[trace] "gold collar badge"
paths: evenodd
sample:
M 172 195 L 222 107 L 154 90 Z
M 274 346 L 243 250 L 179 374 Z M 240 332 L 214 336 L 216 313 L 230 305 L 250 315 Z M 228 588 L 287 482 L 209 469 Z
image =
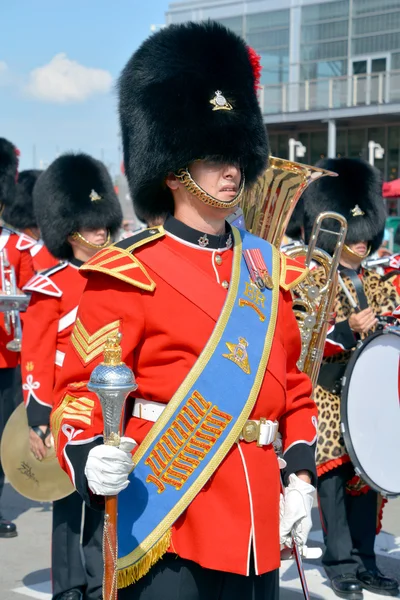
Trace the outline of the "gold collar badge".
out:
M 102 198 L 93 188 L 89 196 L 92 202 L 95 202 L 101 200 Z
M 226 99 L 222 94 L 223 93 L 219 90 L 215 91 L 215 95 L 210 102 L 214 107 L 212 110 L 214 111 L 219 110 L 229 110 L 227 111 L 234 110 L 232 106 Z
M 364 216 L 365 214 L 365 212 L 360 208 L 358 204 L 356 204 L 354 208 L 350 211 L 353 217 Z

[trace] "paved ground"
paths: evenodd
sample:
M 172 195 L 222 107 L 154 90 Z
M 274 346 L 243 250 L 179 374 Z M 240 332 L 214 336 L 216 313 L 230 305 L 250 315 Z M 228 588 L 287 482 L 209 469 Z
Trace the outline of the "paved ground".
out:
M 51 505 L 32 502 L 18 495 L 10 486 L 6 485 L 2 502 L 4 515 L 16 521 L 20 535 L 14 539 L 0 540 L 0 563 L 1 567 L 0 590 L 0 600 L 20 600 L 24 599 L 51 600 L 50 585 L 50 549 Z M 378 537 L 376 548 L 381 569 L 386 573 L 400 580 L 400 498 L 389 502 L 384 512 L 383 531 Z M 327 585 L 320 563 L 307 561 L 305 565 L 308 582 L 312 598 L 316 600 L 333 600 L 337 598 Z M 295 564 L 291 561 L 284 561 L 281 570 L 281 600 L 301 600 L 301 590 Z M 314 528 L 311 534 L 309 546 L 321 546 L 322 535 L 319 527 L 318 514 L 314 508 Z M 377 600 L 385 597 L 364 593 L 365 600 Z

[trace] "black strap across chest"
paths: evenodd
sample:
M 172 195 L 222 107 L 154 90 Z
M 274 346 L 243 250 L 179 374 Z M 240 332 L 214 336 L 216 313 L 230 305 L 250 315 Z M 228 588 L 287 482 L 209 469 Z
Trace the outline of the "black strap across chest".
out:
M 369 305 L 363 286 L 362 282 L 356 271 L 352 269 L 341 267 L 340 269 L 340 273 L 350 279 L 354 287 L 357 296 L 358 304 L 361 311 L 369 307 Z

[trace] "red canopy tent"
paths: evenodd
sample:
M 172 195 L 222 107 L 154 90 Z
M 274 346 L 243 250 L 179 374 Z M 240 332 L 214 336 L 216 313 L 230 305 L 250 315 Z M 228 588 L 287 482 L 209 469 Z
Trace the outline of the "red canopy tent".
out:
M 383 183 L 383 197 L 388 198 L 395 198 L 400 197 L 400 179 L 397 179 L 392 181 Z

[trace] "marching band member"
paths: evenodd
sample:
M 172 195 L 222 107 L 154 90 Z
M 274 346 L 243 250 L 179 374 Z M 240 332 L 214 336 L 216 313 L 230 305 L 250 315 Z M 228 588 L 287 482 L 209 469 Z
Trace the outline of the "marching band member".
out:
M 54 256 L 62 260 L 58 264 L 35 276 L 24 286 L 25 291 L 32 294 L 30 305 L 25 316 L 21 360 L 24 397 L 30 429 L 30 447 L 37 460 L 43 460 L 51 444 L 49 423 L 53 399 L 53 389 L 61 367 L 75 320 L 79 301 L 86 283 L 78 268 L 99 250 L 109 245 L 111 236 L 118 230 L 123 216 L 109 174 L 102 163 L 84 154 L 66 154 L 55 160 L 37 181 L 33 191 L 35 215 L 46 246 Z M 82 541 L 84 564 L 82 560 L 80 539 L 82 515 L 82 499 L 75 493 L 53 503 L 52 562 L 53 600 L 78 600 L 83 596 L 87 600 L 100 600 L 102 583 L 102 513 L 86 507 Z
M 6 206 L 3 212 L 2 217 L 7 227 L 16 231 L 19 235 L 17 246 L 18 249 L 30 251 L 35 272 L 39 272 L 56 265 L 60 261 L 53 257 L 45 246 L 40 238 L 40 233 L 34 212 L 32 195 L 34 186 L 42 171 L 33 169 L 19 172 L 15 198 L 12 204 Z
M 293 261 L 284 258 L 265 241 L 227 225 L 225 219 L 235 210 L 245 187 L 250 186 L 268 165 L 269 146 L 255 90 L 260 63 L 241 38 L 217 23 L 171 25 L 149 38 L 127 63 L 120 80 L 120 110 L 125 168 L 138 217 L 152 226 L 98 254 L 82 268 L 88 280 L 57 389 L 58 400 L 51 417 L 60 462 L 88 504 L 102 506 L 103 495 L 119 495 L 119 599 L 270 599 L 277 599 L 280 546 L 290 544 L 292 532 L 302 548 L 308 535 L 315 478 L 316 407 L 311 399 L 311 381 L 295 367 L 300 348 L 299 332 L 292 309 L 290 289 L 307 273 Z M 139 388 L 127 401 L 125 437 L 120 448 L 103 445 L 101 408 L 97 397 L 85 387 L 93 368 L 101 362 L 105 339 L 121 332 L 123 359 L 134 371 Z M 283 441 L 285 490 L 279 528 L 280 470 L 272 444 L 279 426 Z M 147 472 L 139 478 L 139 464 L 131 476 L 131 450 L 135 463 L 147 448 L 149 453 L 142 463 Z M 162 446 L 155 445 L 158 430 Z
M 394 596 L 399 592 L 396 581 L 383 576 L 377 568 L 374 547 L 379 496 L 356 477 L 344 444 L 340 428 L 340 405 L 341 379 L 358 341 L 363 339 L 376 329 L 379 316 L 392 313 L 399 303 L 395 288 L 389 281 L 385 281 L 375 272 L 361 268 L 362 261 L 380 247 L 385 224 L 385 210 L 381 191 L 382 187 L 379 171 L 360 159 L 322 159 L 316 166 L 339 173 L 337 178 L 323 178 L 313 184 L 303 195 L 305 240 L 309 241 L 313 223 L 317 215 L 326 210 L 339 212 L 348 219 L 348 232 L 340 263 L 339 274 L 343 283 L 338 287 L 334 310 L 335 318 L 327 337 L 323 362 L 315 395 L 319 411 L 319 431 L 317 451 L 318 492 L 326 547 L 322 561 L 336 596 L 353 600 L 361 599 L 363 588 L 375 593 Z M 334 246 L 334 236 L 322 232 L 318 239 L 318 246 L 331 254 Z M 321 272 L 316 269 L 313 273 L 317 283 L 322 284 Z
M 20 373 L 18 365 L 19 361 L 19 353 L 8 350 L 7 345 L 14 337 L 12 330 L 9 334 L 5 328 L 4 314 L 0 313 L 0 440 L 8 419 L 16 407 L 19 397 Z M 21 248 L 20 243 L 20 235 L 4 226 L 0 226 L 0 250 L 15 271 L 17 287 L 21 289 L 34 274 L 31 257 L 28 250 Z M 19 151 L 13 144 L 4 138 L 0 138 L 0 210 L 2 211 L 14 202 L 16 191 L 16 184 L 18 177 L 18 161 Z M 0 538 L 16 537 L 17 533 L 16 525 L 5 519 L 0 515 Z M 0 463 L 0 498 L 4 487 L 4 472 Z

